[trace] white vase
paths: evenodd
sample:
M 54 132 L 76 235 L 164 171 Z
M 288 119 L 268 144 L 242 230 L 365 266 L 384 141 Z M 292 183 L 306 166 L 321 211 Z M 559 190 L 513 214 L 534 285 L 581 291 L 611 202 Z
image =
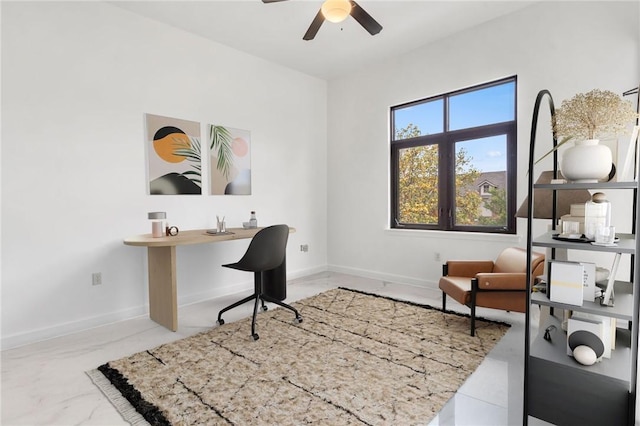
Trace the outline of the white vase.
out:
M 612 154 L 610 148 L 604 145 L 600 145 L 598 139 L 587 139 L 589 140 L 576 141 L 574 146 L 569 148 L 563 153 L 560 164 L 560 168 L 563 175 L 566 179 L 572 182 L 585 182 L 592 183 L 607 178 L 612 168 Z

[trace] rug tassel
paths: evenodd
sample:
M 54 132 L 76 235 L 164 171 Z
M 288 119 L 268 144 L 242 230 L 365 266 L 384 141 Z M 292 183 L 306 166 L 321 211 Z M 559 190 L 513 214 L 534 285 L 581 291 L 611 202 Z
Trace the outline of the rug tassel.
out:
M 86 372 L 86 373 L 92 381 L 114 406 L 124 419 L 133 426 L 150 426 L 150 424 L 111 383 L 99 370 L 95 369 Z

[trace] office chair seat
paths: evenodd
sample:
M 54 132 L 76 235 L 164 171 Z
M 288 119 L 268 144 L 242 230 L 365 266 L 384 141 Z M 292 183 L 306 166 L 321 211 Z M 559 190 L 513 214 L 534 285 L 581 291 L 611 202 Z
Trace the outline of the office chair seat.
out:
M 252 295 L 230 305 L 219 312 L 217 323 L 220 325 L 224 324 L 222 313 L 255 299 L 252 321 L 251 335 L 254 340 L 258 340 L 259 336 L 255 331 L 255 326 L 258 307 L 260 301 L 263 310 L 267 310 L 265 300 L 295 312 L 295 319 L 298 323 L 302 322 L 302 318 L 296 309 L 287 304 L 282 302 L 286 297 L 286 249 L 289 233 L 288 225 L 273 225 L 260 230 L 253 238 L 245 254 L 238 262 L 221 265 L 225 267 L 254 273 L 254 291 Z

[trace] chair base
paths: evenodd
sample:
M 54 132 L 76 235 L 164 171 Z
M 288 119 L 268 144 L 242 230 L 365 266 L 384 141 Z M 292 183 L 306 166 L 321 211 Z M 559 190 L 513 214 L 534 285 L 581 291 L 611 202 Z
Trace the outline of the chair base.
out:
M 255 331 L 256 318 L 258 311 L 258 307 L 261 302 L 262 310 L 265 311 L 269 308 L 265 305 L 265 301 L 275 304 L 290 310 L 295 314 L 295 320 L 300 324 L 303 320 L 298 311 L 291 306 L 281 301 L 277 300 L 259 292 L 254 292 L 253 294 L 224 308 L 219 312 L 217 321 L 218 325 L 222 325 L 226 322 L 222 319 L 222 314 L 227 311 L 255 299 L 251 328 L 251 335 L 254 340 L 258 340 L 259 336 Z

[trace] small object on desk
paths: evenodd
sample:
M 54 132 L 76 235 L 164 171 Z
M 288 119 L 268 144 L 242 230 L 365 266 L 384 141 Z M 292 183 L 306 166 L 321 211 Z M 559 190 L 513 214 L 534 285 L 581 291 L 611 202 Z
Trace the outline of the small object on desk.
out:
M 166 236 L 174 236 L 178 235 L 179 231 L 178 227 L 174 226 L 167 226 L 166 229 Z
M 251 227 L 249 222 L 243 222 L 242 224 L 244 229 L 250 229 Z
M 256 216 L 255 211 L 251 211 L 250 220 L 249 222 L 250 228 L 257 228 L 257 220 Z
M 148 212 L 148 219 L 152 221 L 152 236 L 157 238 L 165 236 L 165 231 L 164 222 L 166 218 L 166 212 Z
M 228 231 L 220 232 L 216 229 L 208 229 L 210 230 L 206 230 L 206 233 L 210 235 L 232 235 L 235 233 Z
M 217 232 L 220 233 L 225 233 L 226 231 L 225 216 L 223 216 L 221 220 L 218 215 L 217 217 L 216 215 L 217 223 Z

